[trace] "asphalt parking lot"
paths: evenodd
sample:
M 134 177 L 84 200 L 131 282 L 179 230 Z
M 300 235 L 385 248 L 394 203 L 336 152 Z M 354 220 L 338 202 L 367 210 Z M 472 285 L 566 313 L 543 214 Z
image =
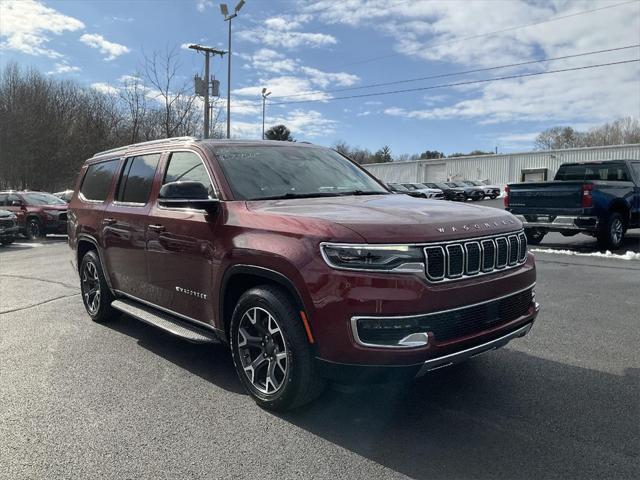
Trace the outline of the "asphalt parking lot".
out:
M 243 392 L 225 347 L 192 345 L 124 316 L 107 325 L 93 324 L 85 314 L 64 238 L 32 243 L 21 242 L 0 250 L 0 479 L 69 478 L 381 478 L 577 478 L 637 478 L 640 471 L 640 321 L 638 297 L 640 290 L 640 261 L 538 252 L 537 296 L 543 310 L 529 336 L 459 366 L 436 371 L 412 384 L 330 389 L 311 407 L 280 416 L 262 410 Z M 579 253 L 594 252 L 594 241 L 588 237 L 568 239 L 550 235 L 539 248 L 570 248 Z M 631 232 L 622 250 L 640 251 L 640 232 Z

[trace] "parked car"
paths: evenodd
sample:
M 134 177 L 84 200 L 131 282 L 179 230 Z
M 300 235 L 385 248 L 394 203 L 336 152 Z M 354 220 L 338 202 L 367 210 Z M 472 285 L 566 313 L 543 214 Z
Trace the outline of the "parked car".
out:
M 136 144 L 96 154 L 83 165 L 70 206 L 69 243 L 78 266 L 82 298 L 88 315 L 97 322 L 107 322 L 118 310 L 192 342 L 218 342 L 228 345 L 241 383 L 260 406 L 281 411 L 307 403 L 319 395 L 327 381 L 355 381 L 412 378 L 490 350 L 528 333 L 539 310 L 534 293 L 536 270 L 519 220 L 503 210 L 440 202 L 428 202 L 405 195 L 393 195 L 373 175 L 331 149 L 293 142 L 205 140 L 179 138 Z
M 19 228 L 17 222 L 17 218 L 15 214 L 10 211 L 6 210 L 0 210 L 0 244 L 5 245 L 12 244 L 19 232 Z
M 73 195 L 74 191 L 69 189 L 62 191 L 53 193 L 53 195 L 63 200 L 68 203 L 71 199 Z
M 483 188 L 484 196 L 493 199 L 497 198 L 501 192 L 500 187 L 492 185 L 485 184 L 479 181 L 465 180 L 461 182 L 469 186 Z
M 403 186 L 403 185 L 396 183 L 388 183 L 387 186 L 389 190 L 393 193 L 400 194 L 405 194 L 413 196 L 422 196 L 418 194 L 417 194 Z
M 553 181 L 544 182 L 509 184 L 504 202 L 506 209 L 516 215 L 523 223 L 530 244 L 539 244 L 548 232 L 559 232 L 566 236 L 572 236 L 578 233 L 583 233 L 596 237 L 602 249 L 616 249 L 620 247 L 627 229 L 640 227 L 640 160 L 616 160 L 610 161 L 579 163 L 565 163 L 560 166 Z
M 67 203 L 51 194 L 37 191 L 1 191 L 0 196 L 0 208 L 11 211 L 16 215 L 20 232 L 30 239 L 34 239 L 43 237 L 50 233 L 66 233 L 67 223 Z
M 465 194 L 466 200 L 478 201 L 483 199 L 485 195 L 483 188 L 476 186 L 472 186 L 460 181 L 455 182 L 448 182 L 446 183 L 452 187 L 462 188 Z
M 466 196 L 465 192 L 463 188 L 455 187 L 450 186 L 448 183 L 433 183 L 429 182 L 424 184 L 430 188 L 436 188 L 440 189 L 443 193 L 445 199 L 455 201 L 466 201 Z
M 441 189 L 435 188 L 431 188 L 423 184 L 419 183 L 403 183 L 402 185 L 409 190 L 415 194 L 424 198 L 435 199 L 443 199 L 444 195 Z

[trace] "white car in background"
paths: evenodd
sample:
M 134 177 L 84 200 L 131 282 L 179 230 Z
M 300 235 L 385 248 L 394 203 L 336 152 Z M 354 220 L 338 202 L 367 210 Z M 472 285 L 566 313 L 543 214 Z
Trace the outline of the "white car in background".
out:
M 423 198 L 436 199 L 444 199 L 444 194 L 442 190 L 434 188 L 427 187 L 426 185 L 419 183 L 402 183 L 401 185 L 408 189 L 410 192 L 414 192 L 420 194 Z
M 485 194 L 485 198 L 488 197 L 494 199 L 500 196 L 501 190 L 499 186 L 486 184 L 480 181 L 465 180 L 461 182 L 471 186 L 482 187 Z

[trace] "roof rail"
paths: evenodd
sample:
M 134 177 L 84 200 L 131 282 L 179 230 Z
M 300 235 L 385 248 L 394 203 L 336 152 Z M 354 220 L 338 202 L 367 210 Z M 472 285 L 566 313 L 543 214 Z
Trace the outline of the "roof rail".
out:
M 189 141 L 193 141 L 197 140 L 197 137 L 189 136 L 183 136 L 181 137 L 173 137 L 142 142 L 123 146 L 118 147 L 99 152 L 94 154 L 92 158 L 119 151 L 128 149 L 132 147 L 137 147 L 157 144 L 178 142 Z

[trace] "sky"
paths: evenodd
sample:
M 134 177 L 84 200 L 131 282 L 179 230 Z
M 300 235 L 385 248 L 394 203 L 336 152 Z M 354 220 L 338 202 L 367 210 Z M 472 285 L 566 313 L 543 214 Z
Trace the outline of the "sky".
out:
M 476 150 L 508 152 L 532 150 L 536 134 L 550 126 L 567 125 L 583 130 L 624 116 L 640 117 L 640 62 L 537 75 L 541 72 L 640 59 L 640 1 L 608 0 L 445 0 L 248 0 L 232 23 L 232 137 L 259 138 L 261 134 L 261 89 L 266 86 L 272 93 L 268 100 L 266 126 L 285 123 L 296 139 L 329 146 L 340 140 L 372 151 L 389 144 L 394 155 L 434 150 L 450 153 Z M 203 72 L 203 57 L 185 47 L 192 42 L 227 50 L 227 28 L 216 0 L 0 0 L 0 67 L 11 61 L 35 68 L 57 78 L 71 79 L 101 91 L 117 92 L 129 76 L 140 72 L 144 55 L 176 47 L 180 66 L 178 73 L 186 81 Z M 227 94 L 226 59 L 214 58 L 212 72 L 221 82 L 221 95 Z M 636 45 L 632 48 L 509 67 L 504 66 Z M 486 82 L 495 77 L 526 76 Z

